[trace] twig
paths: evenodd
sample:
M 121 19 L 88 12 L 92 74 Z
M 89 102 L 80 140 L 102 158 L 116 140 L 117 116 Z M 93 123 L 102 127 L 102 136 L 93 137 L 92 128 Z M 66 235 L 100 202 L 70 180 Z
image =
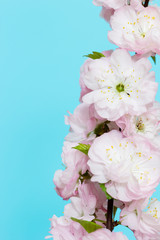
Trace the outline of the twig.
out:
M 144 7 L 148 7 L 149 3 L 150 0 L 145 0 L 143 7 L 144 5 Z
M 108 229 L 111 231 L 113 230 L 113 223 L 112 219 L 113 209 L 113 201 L 115 200 L 112 199 L 110 200 L 108 200 L 107 216 L 107 220 L 106 227 Z

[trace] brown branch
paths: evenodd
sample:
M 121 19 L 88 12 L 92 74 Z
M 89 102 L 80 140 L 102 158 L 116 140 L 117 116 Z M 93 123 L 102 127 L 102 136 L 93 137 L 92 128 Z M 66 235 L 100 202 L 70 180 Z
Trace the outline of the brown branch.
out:
M 110 230 L 111 232 L 113 229 L 113 222 L 112 218 L 113 212 L 113 201 L 115 200 L 112 199 L 110 200 L 108 200 L 107 216 L 107 219 L 106 228 Z
M 143 5 L 144 7 L 148 7 L 149 3 L 150 0 L 145 0 L 145 1 Z

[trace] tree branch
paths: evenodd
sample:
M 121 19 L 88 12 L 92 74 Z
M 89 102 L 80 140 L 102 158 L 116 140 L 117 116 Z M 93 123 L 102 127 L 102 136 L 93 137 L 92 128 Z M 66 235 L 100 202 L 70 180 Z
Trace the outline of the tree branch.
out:
M 113 229 L 113 222 L 112 218 L 113 212 L 113 201 L 115 200 L 112 199 L 110 200 L 108 200 L 107 216 L 107 219 L 106 228 L 110 230 L 111 232 Z
M 144 7 L 148 7 L 149 3 L 150 0 L 145 0 L 145 1 L 143 5 Z

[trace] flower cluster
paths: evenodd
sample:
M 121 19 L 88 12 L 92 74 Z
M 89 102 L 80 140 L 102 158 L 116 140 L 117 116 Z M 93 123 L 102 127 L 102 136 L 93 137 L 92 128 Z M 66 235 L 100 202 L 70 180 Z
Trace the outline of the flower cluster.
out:
M 158 87 L 149 57 L 155 59 L 155 55 L 160 53 L 160 8 L 156 6 L 148 6 L 149 1 L 133 0 L 93 0 L 94 5 L 102 7 L 101 15 L 110 23 L 111 29 L 108 34 L 108 39 L 119 47 L 114 51 L 92 52 L 80 70 L 80 84 L 81 88 L 80 103 L 73 113 L 65 117 L 65 123 L 70 126 L 70 130 L 65 139 L 62 156 L 62 160 L 66 169 L 56 171 L 53 181 L 57 194 L 65 200 L 71 200 L 64 208 L 64 216 L 58 218 L 54 215 L 51 220 L 51 226 L 50 237 L 57 240 L 127 240 L 127 237 L 120 232 L 113 232 L 114 227 L 120 224 L 131 228 L 137 240 L 160 240 L 160 202 L 151 196 L 160 182 L 160 105 L 155 99 Z M 119 207 L 120 211 L 120 220 L 115 222 L 115 214 Z

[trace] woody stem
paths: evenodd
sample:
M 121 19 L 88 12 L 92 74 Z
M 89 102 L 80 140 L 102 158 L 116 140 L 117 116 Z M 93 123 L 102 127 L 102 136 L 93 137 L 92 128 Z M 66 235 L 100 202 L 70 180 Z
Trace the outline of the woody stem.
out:
M 149 3 L 149 0 L 145 0 L 143 7 L 144 5 L 144 7 L 148 7 Z
M 110 230 L 111 232 L 113 229 L 113 222 L 112 218 L 113 212 L 113 201 L 115 200 L 112 199 L 110 200 L 108 200 L 107 216 L 107 219 L 106 228 Z

